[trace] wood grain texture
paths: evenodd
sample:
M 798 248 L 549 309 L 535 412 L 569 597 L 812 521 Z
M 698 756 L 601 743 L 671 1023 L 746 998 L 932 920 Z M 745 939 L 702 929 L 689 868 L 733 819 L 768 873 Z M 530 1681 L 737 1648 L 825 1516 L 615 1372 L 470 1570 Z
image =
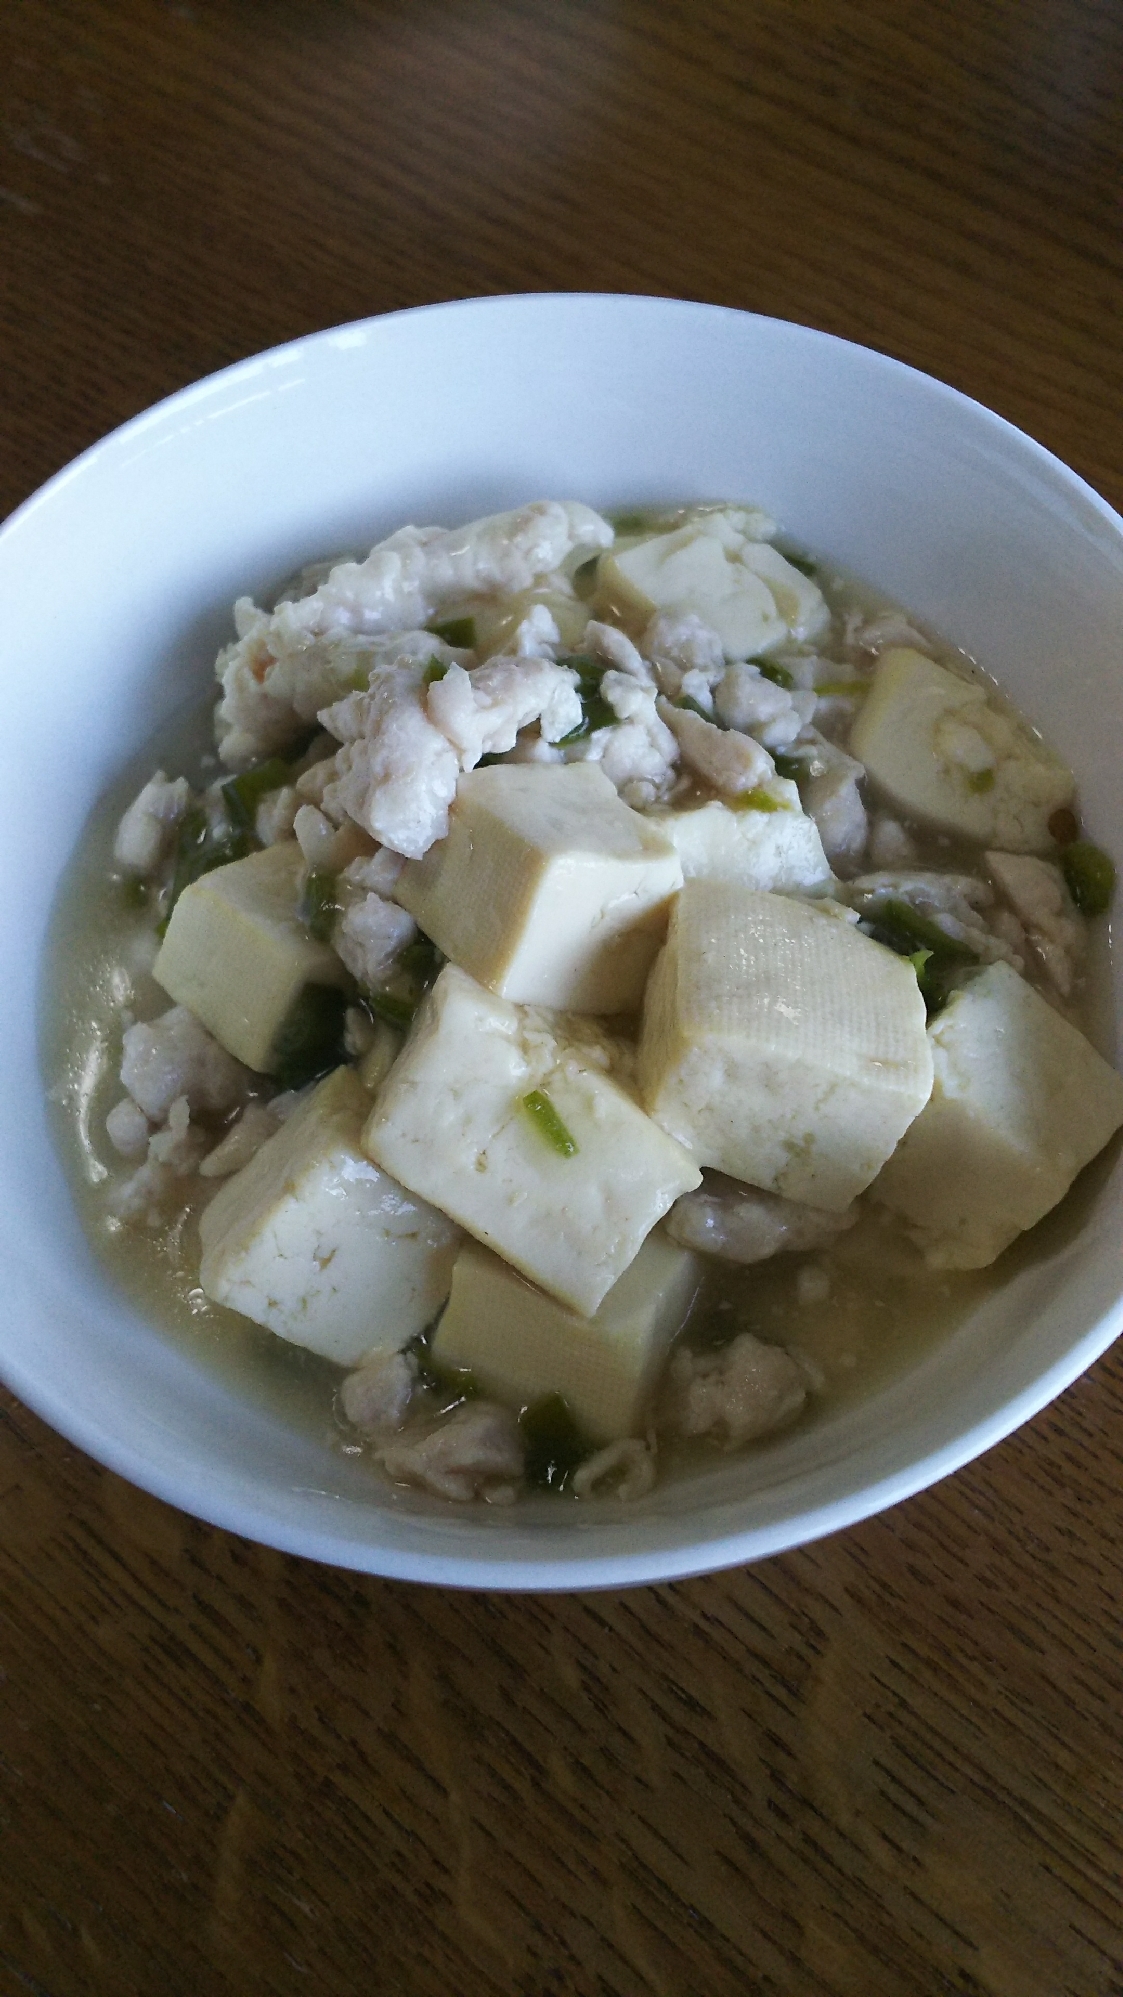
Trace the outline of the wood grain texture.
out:
M 176 1514 L 79 1456 L 6 1396 L 0 1404 L 0 1990 L 46 1997 L 402 1992 L 426 1997 L 1119 1997 L 1123 1990 L 1121 1573 L 1123 1365 L 1113 1353 L 1033 1425 L 951 1482 L 842 1537 L 750 1570 L 666 1588 L 566 1599 L 455 1596 L 342 1575 L 259 1549 Z M 1123 364 L 1120 357 L 1123 13 L 1111 0 L 859 0 L 552 0 L 9 0 L 0 15 L 0 511 L 120 420 L 188 381 L 256 349 L 353 316 L 460 294 L 559 287 L 680 293 L 792 317 L 890 351 L 999 408 L 1123 504 Z

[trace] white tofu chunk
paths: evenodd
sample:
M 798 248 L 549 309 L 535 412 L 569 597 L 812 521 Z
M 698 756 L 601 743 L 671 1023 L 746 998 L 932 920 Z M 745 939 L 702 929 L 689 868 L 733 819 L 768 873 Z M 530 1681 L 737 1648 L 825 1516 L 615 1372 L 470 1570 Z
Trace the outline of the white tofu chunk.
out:
M 510 765 L 477 770 L 460 778 L 447 838 L 402 871 L 395 896 L 450 959 L 491 990 L 515 1001 L 602 1015 L 638 1010 L 652 961 L 665 935 L 670 900 L 681 885 L 682 870 L 674 849 L 651 822 L 626 806 L 597 764 L 577 763 L 562 766 Z
M 803 812 L 796 785 L 785 778 L 770 778 L 766 794 L 782 803 L 780 809 L 735 808 L 716 800 L 693 809 L 653 814 L 649 820 L 671 843 L 678 854 L 684 877 L 738 883 L 764 891 L 818 895 L 826 893 L 835 882 L 815 821 Z
M 1015 716 L 991 699 L 984 685 L 962 678 L 911 647 L 895 646 L 881 653 L 871 688 L 853 726 L 849 747 L 865 766 L 871 780 L 899 810 L 929 824 L 1007 851 L 1040 851 L 1052 846 L 1047 820 L 1056 809 L 1071 802 L 1075 781 L 1066 766 Z
M 330 1075 L 222 1189 L 201 1215 L 201 1284 L 207 1296 L 340 1365 L 351 1365 L 372 1350 L 396 1351 L 432 1320 L 448 1293 L 461 1232 L 452 1222 L 383 1173 L 364 1155 L 359 1142 L 370 1100 L 353 1071 L 343 1066 Z
M 651 1121 L 587 1050 L 566 1041 L 564 1020 L 501 1000 L 450 964 L 441 972 L 419 1015 L 414 1031 L 383 1084 L 363 1136 L 364 1148 L 383 1168 L 444 1211 L 541 1287 L 587 1317 L 592 1315 L 680 1192 L 698 1185 L 701 1174 L 684 1148 Z M 553 1133 L 526 1107 L 527 1096 L 543 1097 L 562 1129 Z
M 578 1426 L 596 1443 L 643 1432 L 648 1402 L 671 1342 L 687 1316 L 700 1279 L 695 1257 L 655 1232 L 648 1239 L 592 1317 L 584 1318 L 566 1309 L 477 1243 L 466 1243 L 457 1258 L 449 1301 L 431 1346 L 433 1358 L 443 1366 L 470 1371 L 487 1394 L 518 1408 L 555 1393 L 564 1397 Z
M 335 951 L 314 939 L 296 911 L 304 861 L 297 842 L 283 842 L 211 872 L 187 887 L 178 898 L 154 967 L 154 976 L 175 1001 L 187 1007 L 233 1056 L 259 1072 L 274 1072 L 279 1034 L 306 985 L 339 986 L 347 984 L 347 974 Z
M 654 1119 L 692 1150 L 699 1163 L 811 1206 L 839 1212 L 871 1182 L 929 1096 L 933 1068 L 925 1031 L 925 1008 L 912 966 L 842 921 L 828 919 L 814 904 L 716 881 L 687 881 L 672 916 L 667 946 L 652 972 L 645 1001 L 638 1069 L 642 1098 Z
M 599 592 L 625 619 L 641 629 L 657 612 L 669 611 L 698 616 L 719 635 L 725 658 L 739 661 L 769 650 L 787 638 L 808 639 L 820 634 L 830 620 L 826 604 L 816 584 L 792 565 L 771 544 L 742 532 L 743 511 L 732 509 L 698 517 L 673 532 L 653 536 L 601 559 L 598 575 Z
M 1088 1041 L 1005 963 L 995 963 L 955 994 L 929 1030 L 934 1062 L 933 1096 L 877 1179 L 873 1196 L 901 1216 L 933 1268 L 978 1268 L 990 1264 L 1019 1233 L 1033 1225 L 1061 1199 L 1076 1176 L 1123 1123 L 1123 1079 L 1098 1054 Z

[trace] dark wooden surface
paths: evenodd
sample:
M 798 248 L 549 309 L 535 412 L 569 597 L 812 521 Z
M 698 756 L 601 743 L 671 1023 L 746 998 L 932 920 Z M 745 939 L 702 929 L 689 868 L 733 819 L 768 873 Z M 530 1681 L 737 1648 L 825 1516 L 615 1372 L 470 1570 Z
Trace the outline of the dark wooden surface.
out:
M 460 1597 L 322 1571 L 186 1520 L 83 1459 L 6 1397 L 0 1402 L 0 1990 L 45 1997 L 305 1992 L 514 1997 L 1121 1997 L 1121 1365 L 1112 1354 L 1031 1427 L 946 1485 L 835 1541 L 745 1571 L 671 1587 L 573 1599 Z M 1122 503 L 1123 11 L 1111 0 L 694 0 L 8 0 L 0 17 L 0 512 L 116 422 L 195 377 L 271 343 L 364 313 L 460 294 L 559 287 L 675 292 L 793 317 L 886 349 L 998 407 Z

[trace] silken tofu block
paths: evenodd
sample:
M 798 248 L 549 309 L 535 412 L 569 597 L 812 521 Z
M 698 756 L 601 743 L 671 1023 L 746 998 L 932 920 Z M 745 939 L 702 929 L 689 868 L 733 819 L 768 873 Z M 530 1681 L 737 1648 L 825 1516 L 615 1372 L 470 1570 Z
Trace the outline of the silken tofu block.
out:
M 328 1076 L 244 1168 L 228 1180 L 201 1216 L 201 1286 L 210 1298 L 343 1366 L 374 1350 L 397 1350 L 431 1321 L 447 1296 L 461 1232 L 453 1223 L 380 1170 L 364 1154 L 358 1141 L 371 1101 L 354 1072 L 344 1066 Z
M 698 1263 L 691 1253 L 672 1244 L 659 1231 L 651 1235 L 591 1318 L 577 1316 L 527 1281 L 488 1250 L 471 1241 L 463 1246 L 455 1264 L 450 1298 L 431 1346 L 433 1360 L 450 1368 L 470 1371 L 485 1392 L 517 1408 L 560 1393 L 580 1428 L 598 1444 L 643 1431 L 649 1399 L 670 1344 L 687 1315 L 699 1283 Z
M 961 677 L 911 647 L 890 647 L 880 655 L 874 679 L 852 729 L 850 747 L 876 785 L 899 810 L 926 823 L 1006 851 L 1031 852 L 1050 850 L 1049 815 L 1072 800 L 1074 780 L 1066 765 L 978 682 Z
M 693 809 L 652 814 L 649 820 L 675 847 L 685 879 L 707 879 L 741 884 L 764 891 L 822 895 L 835 883 L 815 821 L 803 812 L 795 784 L 779 777 L 771 782 L 769 791 L 786 800 L 780 809 L 769 811 L 754 808 L 736 809 L 716 800 Z
M 650 822 L 624 804 L 603 772 L 593 763 L 564 766 L 509 765 L 474 771 L 461 778 L 450 816 L 450 833 L 421 860 L 406 864 L 394 895 L 450 959 L 491 990 L 515 1001 L 602 1015 L 637 1010 L 652 961 L 665 935 L 670 900 L 681 884 L 682 872 L 675 850 Z
M 304 860 L 296 841 L 284 841 L 209 873 L 186 888 L 178 898 L 154 967 L 154 976 L 175 1001 L 186 1006 L 231 1054 L 259 1073 L 273 1071 L 278 1034 L 306 985 L 339 986 L 347 983 L 347 974 L 335 951 L 314 939 L 296 911 Z
M 876 1181 L 873 1196 L 901 1217 L 933 1268 L 978 1268 L 990 1264 L 1019 1233 L 1033 1225 L 1061 1199 L 1075 1177 L 1123 1123 L 1123 1081 L 1087 1040 L 1005 963 L 987 968 L 954 996 L 929 1029 L 934 1065 L 933 1095 Z
M 363 1134 L 364 1149 L 384 1169 L 449 1215 L 537 1284 L 584 1316 L 591 1316 L 637 1253 L 650 1230 L 682 1192 L 700 1183 L 700 1171 L 684 1148 L 657 1126 L 599 1064 L 595 1051 L 566 1043 L 558 1019 L 499 998 L 448 964 L 425 1000 L 413 1032 L 385 1081 Z M 541 1094 L 577 1149 L 565 1156 L 526 1105 L 526 1096 Z
M 810 903 L 719 882 L 695 880 L 685 883 L 672 918 L 668 942 L 652 973 L 645 1001 L 638 1070 L 642 1097 L 653 1118 L 692 1150 L 699 1163 L 808 1205 L 838 1212 L 868 1186 L 928 1099 L 933 1074 L 923 1004 L 911 964 Z

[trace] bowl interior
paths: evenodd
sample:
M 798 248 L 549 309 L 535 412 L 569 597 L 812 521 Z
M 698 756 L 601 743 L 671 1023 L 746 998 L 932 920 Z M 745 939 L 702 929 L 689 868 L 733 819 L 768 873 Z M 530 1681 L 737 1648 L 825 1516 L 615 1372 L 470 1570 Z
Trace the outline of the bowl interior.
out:
M 291 1550 L 388 1574 L 479 1586 L 595 1586 L 678 1575 L 755 1557 L 842 1526 L 952 1470 L 1036 1410 L 1103 1350 L 1121 1326 L 1123 1171 L 1102 1169 L 1083 1224 L 1052 1229 L 1004 1288 L 909 1373 L 838 1416 L 670 1486 L 635 1507 L 461 1512 L 378 1489 L 364 1471 L 222 1379 L 137 1315 L 113 1288 L 81 1234 L 48 1134 L 35 1046 L 44 938 L 54 889 L 99 794 L 188 693 L 203 694 L 237 594 L 265 590 L 300 563 L 344 548 L 359 551 L 403 521 L 458 520 L 541 496 L 579 497 L 599 506 L 729 496 L 761 501 L 801 543 L 832 556 L 973 652 L 1076 768 L 1090 833 L 1121 855 L 1123 827 L 1112 745 L 1123 735 L 1123 523 L 1075 475 L 991 412 L 885 357 L 797 326 L 673 300 L 537 295 L 426 308 L 319 335 L 237 366 L 176 396 L 107 439 L 43 489 L 0 532 L 0 574 L 9 631 L 0 931 L 6 949 L 0 1232 L 9 1299 L 0 1330 L 0 1373 L 47 1420 L 124 1475 L 204 1517 Z

